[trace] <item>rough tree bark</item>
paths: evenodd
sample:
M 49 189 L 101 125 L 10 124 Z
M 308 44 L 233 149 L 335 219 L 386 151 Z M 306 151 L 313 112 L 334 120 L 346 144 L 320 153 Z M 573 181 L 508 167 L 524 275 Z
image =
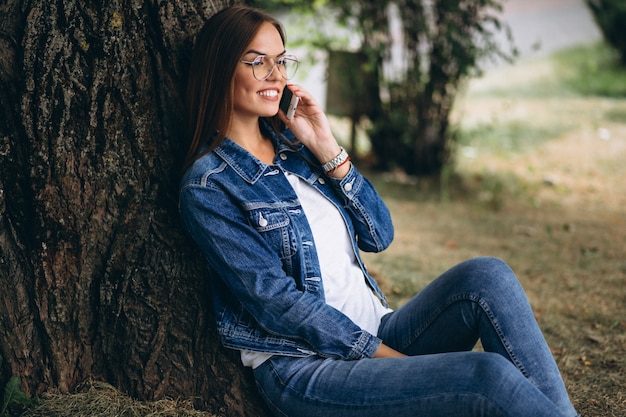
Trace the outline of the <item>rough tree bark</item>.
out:
M 5 358 L 0 383 L 13 374 L 22 377 L 24 391 L 32 395 L 51 388 L 69 391 L 89 376 L 106 381 L 138 398 L 147 400 L 166 396 L 199 398 L 198 405 L 224 416 L 266 416 L 247 375 L 232 354 L 220 349 L 209 313 L 206 279 L 202 260 L 179 226 L 177 208 L 178 155 L 182 118 L 180 93 L 193 36 L 205 19 L 226 3 L 220 0 L 48 1 L 0 1 L 0 295 L 0 354 Z

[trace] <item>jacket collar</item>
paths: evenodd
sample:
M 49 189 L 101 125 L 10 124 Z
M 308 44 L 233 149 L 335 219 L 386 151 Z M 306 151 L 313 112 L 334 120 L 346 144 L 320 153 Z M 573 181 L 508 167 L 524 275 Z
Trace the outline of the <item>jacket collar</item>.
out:
M 212 151 L 222 159 L 243 179 L 251 184 L 256 182 L 262 175 L 268 166 L 259 160 L 242 147 L 237 144 L 227 137 Z M 303 148 L 302 144 L 298 143 L 294 135 L 288 130 L 283 131 L 282 134 L 291 144 L 286 143 L 274 130 L 266 119 L 260 119 L 259 123 L 262 131 L 272 142 L 276 151 L 276 157 L 285 152 L 297 152 Z

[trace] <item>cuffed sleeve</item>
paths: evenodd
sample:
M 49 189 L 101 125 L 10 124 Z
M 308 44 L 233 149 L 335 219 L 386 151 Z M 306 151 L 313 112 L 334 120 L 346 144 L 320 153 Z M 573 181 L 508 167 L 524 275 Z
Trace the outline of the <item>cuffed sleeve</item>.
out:
M 337 194 L 340 195 L 353 221 L 360 249 L 367 252 L 380 252 L 387 248 L 391 243 L 394 237 L 394 228 L 389 210 L 370 182 L 352 165 L 347 175 L 342 180 L 329 177 L 331 185 Z

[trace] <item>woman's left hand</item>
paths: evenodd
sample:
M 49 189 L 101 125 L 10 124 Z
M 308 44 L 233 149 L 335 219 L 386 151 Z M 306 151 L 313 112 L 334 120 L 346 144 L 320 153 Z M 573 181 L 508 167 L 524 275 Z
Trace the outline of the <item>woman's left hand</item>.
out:
M 328 119 L 321 107 L 310 94 L 299 85 L 289 84 L 288 88 L 300 99 L 293 118 L 289 121 L 281 110 L 278 115 L 288 128 L 292 131 L 296 138 L 314 154 L 321 163 L 328 162 L 340 153 L 340 148 L 332 133 Z

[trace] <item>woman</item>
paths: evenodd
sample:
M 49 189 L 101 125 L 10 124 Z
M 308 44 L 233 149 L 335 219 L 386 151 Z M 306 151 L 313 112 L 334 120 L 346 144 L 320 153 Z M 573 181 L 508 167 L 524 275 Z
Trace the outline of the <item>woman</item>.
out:
M 192 134 L 180 196 L 180 209 L 183 222 L 203 253 L 211 270 L 215 315 L 223 345 L 240 351 L 243 364 L 252 368 L 259 390 L 271 410 L 278 416 L 545 416 L 576 416 L 558 370 L 515 275 L 504 262 L 491 258 L 476 258 L 460 264 L 443 274 L 396 312 L 389 309 L 382 292 L 366 270 L 358 251 L 383 251 L 393 240 L 393 227 L 388 210 L 370 183 L 359 173 L 333 137 L 326 117 L 311 95 L 297 84 L 288 86 L 301 100 L 291 121 L 279 109 L 280 97 L 298 62 L 285 51 L 285 36 L 280 23 L 261 11 L 236 5 L 215 14 L 197 37 L 188 87 L 189 125 Z M 486 352 L 470 351 L 479 338 Z

